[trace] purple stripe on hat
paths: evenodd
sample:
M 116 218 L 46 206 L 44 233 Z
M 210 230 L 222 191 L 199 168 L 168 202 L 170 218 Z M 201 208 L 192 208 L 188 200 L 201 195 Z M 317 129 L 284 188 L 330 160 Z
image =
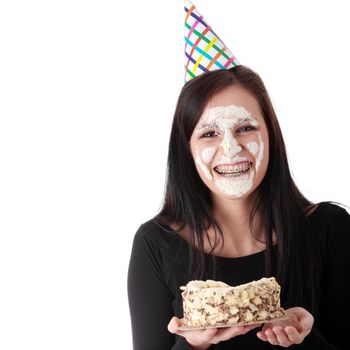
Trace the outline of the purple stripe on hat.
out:
M 186 57 L 194 64 L 196 64 L 196 60 L 192 57 L 186 52 L 185 53 Z M 200 64 L 197 66 L 204 72 L 209 72 L 209 70 L 205 67 Z
M 196 20 L 202 24 L 206 27 L 209 25 L 203 20 L 203 16 L 202 18 L 197 15 L 193 12 L 189 15 L 191 16 L 196 19 Z M 187 12 L 190 10 L 186 8 L 185 7 L 185 11 Z
M 193 12 L 189 15 L 191 16 L 195 19 L 200 23 L 204 25 L 205 27 L 209 27 L 209 25 L 204 21 L 203 16 L 200 16 L 200 17 Z M 220 37 L 213 31 L 211 27 L 209 28 L 212 33 L 221 41 Z M 185 11 L 187 12 L 190 10 L 185 7 Z M 198 24 L 197 22 L 196 25 Z

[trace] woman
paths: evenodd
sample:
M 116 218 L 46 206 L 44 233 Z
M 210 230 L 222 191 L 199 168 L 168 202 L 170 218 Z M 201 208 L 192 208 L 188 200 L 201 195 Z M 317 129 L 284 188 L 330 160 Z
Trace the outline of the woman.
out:
M 350 280 L 350 261 L 347 255 L 347 248 L 350 244 L 350 217 L 345 210 L 336 205 L 328 203 L 313 204 L 300 193 L 293 181 L 289 170 L 284 143 L 275 113 L 263 83 L 258 75 L 243 65 L 226 70 L 220 70 L 204 74 L 187 83 L 180 94 L 174 118 L 169 147 L 167 183 L 163 207 L 156 217 L 141 226 L 135 236 L 129 268 L 128 283 L 129 302 L 133 331 L 134 349 L 270 349 L 275 345 L 307 349 L 348 349 L 350 342 L 346 336 L 347 326 L 339 320 L 350 311 L 350 303 L 345 286 Z M 259 329 L 254 326 L 239 326 L 222 329 L 183 331 L 178 329 L 182 315 L 181 287 L 193 279 L 216 279 L 233 286 L 266 277 L 275 276 L 282 287 L 281 304 L 290 316 L 288 320 L 265 325 Z

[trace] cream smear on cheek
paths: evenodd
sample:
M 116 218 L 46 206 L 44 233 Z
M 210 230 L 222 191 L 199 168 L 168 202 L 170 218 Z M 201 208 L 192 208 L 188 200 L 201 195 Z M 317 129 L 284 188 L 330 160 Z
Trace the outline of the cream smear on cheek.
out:
M 212 160 L 217 148 L 218 147 L 207 147 L 209 148 L 205 148 L 202 152 L 202 158 L 205 163 L 209 163 Z
M 208 180 L 212 180 L 213 178 L 208 168 L 203 162 L 199 154 L 198 150 L 196 150 L 196 154 L 195 161 L 196 163 L 200 168 L 201 169 Z M 203 155 L 203 152 L 202 153 Z
M 259 146 L 258 146 L 257 142 L 253 142 L 255 141 L 247 143 L 246 148 L 247 146 L 248 151 L 254 156 L 256 156 L 259 150 Z
M 196 156 L 195 161 L 196 163 L 200 168 L 201 169 L 208 180 L 212 180 L 213 178 L 208 167 L 203 163 L 207 163 L 206 164 L 210 163 L 216 151 L 217 147 L 208 147 L 203 150 L 200 157 L 198 149 L 196 149 Z
M 259 144 L 256 142 L 248 142 L 246 146 L 249 152 L 256 158 L 255 167 L 255 171 L 257 172 L 260 166 L 262 159 L 263 159 L 264 145 L 260 132 L 258 132 Z

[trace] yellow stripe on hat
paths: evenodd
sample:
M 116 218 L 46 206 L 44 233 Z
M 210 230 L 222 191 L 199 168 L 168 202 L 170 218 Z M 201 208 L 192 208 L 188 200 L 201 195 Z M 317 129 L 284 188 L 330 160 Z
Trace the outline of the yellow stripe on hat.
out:
M 218 38 L 216 37 L 214 37 L 212 41 L 208 44 L 204 50 L 204 52 L 206 52 L 207 53 L 213 45 L 217 42 Z M 196 70 L 197 70 L 198 66 L 200 63 L 203 57 L 203 55 L 201 55 L 198 59 L 192 71 L 194 74 Z

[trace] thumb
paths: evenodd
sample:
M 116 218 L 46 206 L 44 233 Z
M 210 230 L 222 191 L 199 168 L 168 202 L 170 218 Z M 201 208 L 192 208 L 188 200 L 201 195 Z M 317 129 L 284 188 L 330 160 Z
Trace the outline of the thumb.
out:
M 169 332 L 174 333 L 176 333 L 181 323 L 179 319 L 177 317 L 173 317 L 169 323 L 167 329 L 168 327 Z

